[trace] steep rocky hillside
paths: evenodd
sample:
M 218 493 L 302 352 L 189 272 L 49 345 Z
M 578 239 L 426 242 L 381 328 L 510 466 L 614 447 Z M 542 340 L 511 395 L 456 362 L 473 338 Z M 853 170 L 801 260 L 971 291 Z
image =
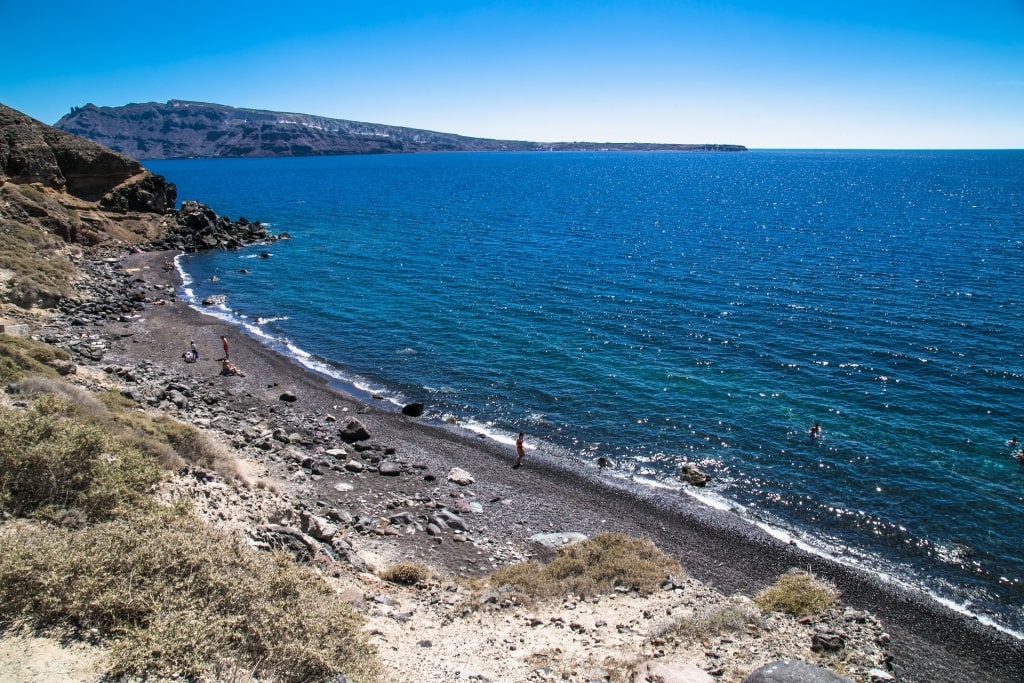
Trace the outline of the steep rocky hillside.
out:
M 215 104 L 172 100 L 166 103 L 131 104 L 120 107 L 100 107 L 90 104 L 75 108 L 56 123 L 55 127 L 94 141 L 133 158 L 150 159 L 201 157 L 264 157 L 457 151 L 594 150 L 599 149 L 691 151 L 695 150 L 744 151 L 744 147 L 735 145 L 692 145 L 629 143 L 544 143 L 483 139 L 416 129 L 301 114 L 237 108 Z
M 0 103 L 0 315 L 20 319 L 26 314 L 69 305 L 75 294 L 75 284 L 79 277 L 76 265 L 85 247 L 121 247 L 147 244 L 160 248 L 190 251 L 218 247 L 229 247 L 269 238 L 262 224 L 228 220 L 195 201 L 184 202 L 180 210 L 175 210 L 176 189 L 173 184 L 143 168 L 139 162 L 90 141 L 48 126 Z

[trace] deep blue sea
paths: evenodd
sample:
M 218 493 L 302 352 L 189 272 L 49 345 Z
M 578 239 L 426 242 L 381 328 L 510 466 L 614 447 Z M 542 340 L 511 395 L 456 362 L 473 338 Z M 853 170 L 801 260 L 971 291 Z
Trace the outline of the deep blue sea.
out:
M 614 475 L 646 480 L 675 496 L 680 463 L 696 462 L 714 477 L 702 496 L 712 504 L 735 506 L 754 523 L 838 558 L 923 588 L 943 600 L 1020 634 L 1024 629 L 1024 468 L 1013 459 L 1010 439 L 1024 437 L 1024 152 L 753 151 L 746 153 L 477 153 L 312 158 L 184 160 L 145 164 L 178 185 L 180 199 L 199 199 L 224 216 L 263 221 L 292 240 L 181 258 L 189 300 L 226 293 L 227 308 L 213 311 L 309 366 L 398 404 L 421 400 L 435 419 L 448 418 L 507 443 L 522 429 L 537 454 L 587 467 L 600 455 L 616 461 Z M 822 427 L 819 439 L 807 435 L 814 421 Z

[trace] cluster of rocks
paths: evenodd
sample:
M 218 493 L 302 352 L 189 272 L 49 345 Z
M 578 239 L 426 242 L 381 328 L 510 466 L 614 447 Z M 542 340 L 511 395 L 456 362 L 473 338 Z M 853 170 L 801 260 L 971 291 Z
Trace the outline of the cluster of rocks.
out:
M 113 256 L 104 258 L 102 252 L 96 252 L 90 258 L 82 257 L 77 260 L 76 265 L 83 276 L 73 286 L 74 294 L 60 301 L 57 306 L 58 310 L 69 322 L 72 329 L 66 330 L 58 320 L 46 339 L 48 343 L 60 343 L 82 337 L 83 328 L 100 328 L 113 321 L 129 322 L 137 318 L 145 303 L 165 300 L 174 296 L 173 288 L 154 287 L 124 271 L 120 265 L 120 258 Z M 100 360 L 102 355 L 97 356 L 93 350 L 85 354 L 92 360 Z
M 219 215 L 206 205 L 196 201 L 189 200 L 182 203 L 182 207 L 171 216 L 172 220 L 167 221 L 164 235 L 151 243 L 151 247 L 158 250 L 175 250 L 185 252 L 194 252 L 218 248 L 229 249 L 236 249 L 249 244 L 268 242 L 288 238 L 288 233 L 283 233 L 276 235 L 269 233 L 264 225 L 258 221 L 252 222 L 241 216 L 236 222 Z

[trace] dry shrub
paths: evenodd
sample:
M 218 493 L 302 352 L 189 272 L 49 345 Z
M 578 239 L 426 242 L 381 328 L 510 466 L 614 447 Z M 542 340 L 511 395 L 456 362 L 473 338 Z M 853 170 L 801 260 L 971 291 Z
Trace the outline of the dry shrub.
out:
M 166 470 L 177 470 L 187 463 L 214 471 L 229 480 L 241 480 L 236 457 L 197 428 L 162 415 L 152 416 L 140 412 L 118 411 L 114 414 L 122 438 L 154 456 Z M 116 399 L 106 399 L 108 405 L 116 404 Z
M 238 464 L 235 456 L 218 443 L 201 431 L 189 425 L 178 423 L 176 428 L 167 431 L 168 441 L 178 455 L 186 461 L 190 463 L 216 472 L 227 479 L 240 479 Z
M 835 603 L 839 595 L 834 587 L 816 578 L 807 572 L 795 568 L 780 576 L 776 583 L 760 592 L 755 599 L 757 605 L 763 610 L 769 612 L 776 611 L 799 617 L 821 613 Z
M 380 577 L 386 581 L 398 584 L 411 586 L 426 582 L 430 579 L 431 573 L 427 567 L 418 564 L 406 562 L 391 566 L 380 573 Z
M 313 571 L 295 564 L 288 556 L 259 553 L 174 511 L 160 511 L 106 522 L 80 530 L 54 529 L 22 524 L 0 537 L 0 622 L 24 622 L 36 628 L 58 629 L 71 634 L 89 628 L 112 649 L 108 677 L 138 676 L 198 678 L 224 668 L 241 667 L 257 676 L 278 681 L 322 680 L 340 673 L 355 681 L 375 681 L 377 666 L 361 620 Z
M 128 428 L 134 431 L 136 439 L 158 443 L 170 448 L 175 455 L 169 459 L 161 446 L 154 446 L 155 451 L 159 451 L 165 460 L 182 462 L 212 470 L 227 479 L 240 479 L 238 460 L 221 445 L 195 427 L 164 416 L 151 417 L 140 413 L 130 413 L 122 418 Z M 177 469 L 173 463 L 168 461 L 167 469 Z
M 623 588 L 648 594 L 656 589 L 668 574 L 681 575 L 682 570 L 678 563 L 666 555 L 649 541 L 615 533 L 607 533 L 559 550 L 555 559 L 547 565 L 534 561 L 512 565 L 498 570 L 491 575 L 492 585 L 508 585 L 532 598 L 553 598 L 569 595 L 588 596 L 607 593 L 617 588 Z
M 159 480 L 161 473 L 154 463 L 137 450 L 120 443 L 101 427 L 81 418 L 77 405 L 66 398 L 44 395 L 28 410 L 0 410 L 0 508 L 16 516 L 39 515 L 55 518 L 64 510 L 75 508 L 88 520 L 105 519 L 126 508 L 144 504 L 144 493 Z
M 63 380 L 37 375 L 26 377 L 20 384 L 21 393 L 31 397 L 46 394 L 58 396 L 65 398 L 86 414 L 92 417 L 104 417 L 108 412 L 107 406 L 89 391 Z

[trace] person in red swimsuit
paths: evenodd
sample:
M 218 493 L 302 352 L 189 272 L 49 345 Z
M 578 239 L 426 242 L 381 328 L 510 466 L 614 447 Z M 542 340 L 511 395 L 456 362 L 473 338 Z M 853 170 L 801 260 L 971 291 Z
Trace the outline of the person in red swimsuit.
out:
M 512 468 L 519 468 L 525 455 L 524 440 L 524 434 L 520 432 L 516 441 L 517 458 Z

